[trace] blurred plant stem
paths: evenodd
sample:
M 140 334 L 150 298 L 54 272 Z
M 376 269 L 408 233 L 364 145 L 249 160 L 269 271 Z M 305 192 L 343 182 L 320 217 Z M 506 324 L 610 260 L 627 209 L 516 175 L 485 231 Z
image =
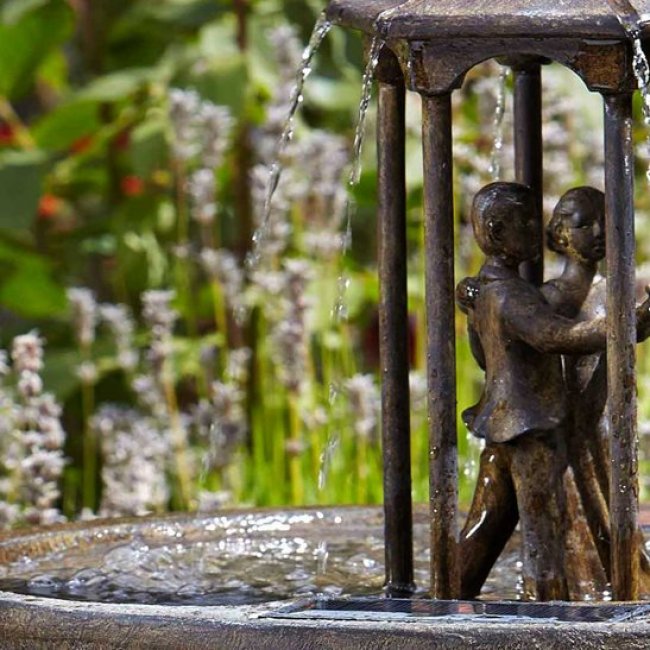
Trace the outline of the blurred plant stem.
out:
M 177 294 L 182 302 L 183 311 L 186 318 L 188 333 L 192 338 L 196 338 L 198 331 L 197 319 L 194 302 L 194 294 L 192 288 L 188 246 L 189 242 L 189 213 L 187 204 L 186 187 L 187 177 L 183 163 L 177 159 L 173 159 L 172 164 L 174 183 L 174 202 L 177 222 L 176 239 L 178 250 L 175 260 L 174 273 L 178 290 Z
M 251 144 L 251 128 L 248 116 L 244 114 L 238 126 L 235 139 L 234 200 L 234 206 L 239 227 L 237 248 L 242 260 L 250 248 L 254 229 L 251 199 L 250 172 L 253 165 L 253 150 Z M 237 26 L 236 31 L 237 44 L 240 52 L 245 53 L 248 48 L 248 38 L 249 0 L 233 0 L 233 8 L 235 13 Z
M 288 391 L 287 397 L 288 417 L 288 434 L 286 451 L 289 456 L 289 475 L 291 483 L 291 499 L 293 505 L 299 505 L 304 503 L 304 485 L 302 468 L 303 462 L 303 442 L 301 438 L 301 426 L 298 402 L 298 395 L 293 391 Z
M 174 385 L 168 370 L 163 368 L 163 388 L 170 424 L 176 479 L 178 486 L 178 491 L 175 495 L 178 509 L 188 509 L 192 504 L 192 478 L 187 456 L 188 451 L 187 447 L 188 443 L 186 433 L 181 418 Z
M 83 463 L 84 469 L 83 478 L 83 507 L 94 511 L 97 506 L 96 494 L 97 472 L 97 447 L 95 435 L 90 425 L 90 420 L 94 412 L 95 405 L 94 394 L 94 383 L 83 379 L 81 386 L 83 429 Z

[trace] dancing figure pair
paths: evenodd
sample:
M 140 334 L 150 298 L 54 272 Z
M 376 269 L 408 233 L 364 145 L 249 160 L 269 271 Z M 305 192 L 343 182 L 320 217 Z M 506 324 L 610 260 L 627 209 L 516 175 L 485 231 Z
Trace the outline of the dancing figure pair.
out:
M 540 248 L 536 202 L 531 189 L 520 184 L 497 182 L 484 187 L 474 198 L 471 217 L 475 237 L 486 258 L 477 277 L 463 280 L 457 290 L 458 304 L 467 315 L 471 350 L 486 376 L 480 402 L 464 411 L 463 418 L 471 433 L 485 440 L 474 498 L 459 540 L 462 558 L 462 598 L 477 596 L 488 574 L 519 521 L 523 544 L 523 580 L 525 597 L 540 600 L 568 599 L 570 594 L 566 575 L 565 544 L 567 530 L 566 489 L 583 494 L 566 468 L 578 463 L 574 455 L 584 456 L 586 441 L 577 438 L 574 423 L 576 412 L 568 396 L 584 398 L 597 391 L 588 379 L 602 375 L 602 359 L 596 355 L 580 375 L 576 360 L 603 353 L 607 341 L 605 316 L 586 319 L 580 311 L 590 292 L 598 260 L 604 256 L 604 202 L 602 194 L 593 188 L 577 188 L 562 196 L 549 226 L 550 247 L 568 257 L 562 276 L 537 288 L 519 275 L 520 263 L 534 259 Z M 650 334 L 650 303 L 647 298 L 637 309 L 638 339 L 643 340 Z M 575 472 L 581 480 L 602 481 L 593 453 Z M 601 508 L 590 527 L 606 524 L 606 497 L 596 495 Z

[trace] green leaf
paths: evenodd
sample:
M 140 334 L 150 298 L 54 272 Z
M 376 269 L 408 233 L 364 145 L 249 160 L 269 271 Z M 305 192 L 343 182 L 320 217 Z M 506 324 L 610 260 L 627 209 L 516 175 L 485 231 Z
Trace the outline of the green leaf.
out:
M 159 79 L 161 72 L 155 68 L 132 68 L 105 75 L 95 80 L 78 93 L 77 100 L 104 102 L 113 102 L 124 98 L 138 91 L 143 85 Z
M 67 307 L 67 303 L 63 287 L 54 279 L 50 262 L 45 258 L 27 249 L 8 242 L 0 241 L 0 260 L 3 268 L 2 279 L 0 283 L 0 305 L 23 317 L 34 318 L 50 317 L 62 314 Z
M 116 32 L 120 33 L 151 21 L 160 22 L 177 29 L 197 28 L 218 16 L 222 12 L 232 10 L 229 6 L 219 7 L 220 3 L 213 0 L 161 0 L 163 1 L 134 3 L 132 10 L 125 15 L 116 28 Z
M 32 134 L 40 148 L 54 151 L 69 148 L 77 139 L 94 132 L 99 128 L 100 122 L 96 103 L 85 101 L 71 101 L 60 106 L 44 116 L 32 129 Z
M 42 152 L 9 152 L 0 157 L 0 229 L 17 230 L 23 230 L 31 227 L 42 191 L 42 183 L 47 165 L 47 159 Z
M 215 60 L 221 60 L 240 55 L 240 51 L 236 41 L 236 24 L 233 17 L 229 17 L 229 19 L 211 23 L 202 28 L 199 34 L 198 48 L 203 56 Z
M 216 61 L 209 65 L 201 75 L 193 78 L 188 85 L 194 87 L 202 97 L 218 105 L 227 106 L 235 116 L 243 111 L 247 92 L 248 78 L 246 61 L 240 54 L 222 61 Z
M 35 73 L 53 48 L 65 41 L 71 34 L 74 24 L 72 10 L 65 0 L 51 0 L 31 11 L 22 14 L 17 22 L 10 24 L 0 24 L 0 94 L 12 98 L 18 97 L 26 93 L 33 84 Z
M 24 317 L 37 318 L 49 317 L 62 314 L 66 308 L 66 300 L 63 288 L 53 280 L 49 269 L 45 261 L 33 257 L 30 261 L 25 261 L 9 275 L 0 287 L 0 304 L 15 313 Z
M 134 173 L 142 178 L 148 178 L 154 170 L 164 168 L 167 164 L 167 157 L 168 149 L 165 135 L 166 123 L 161 117 L 155 117 L 144 122 L 134 129 L 131 135 L 131 145 L 130 149 Z
M 69 85 L 69 75 L 68 62 L 62 49 L 55 49 L 48 55 L 40 66 L 37 72 L 38 83 L 46 85 L 58 95 L 62 95 L 68 91 Z

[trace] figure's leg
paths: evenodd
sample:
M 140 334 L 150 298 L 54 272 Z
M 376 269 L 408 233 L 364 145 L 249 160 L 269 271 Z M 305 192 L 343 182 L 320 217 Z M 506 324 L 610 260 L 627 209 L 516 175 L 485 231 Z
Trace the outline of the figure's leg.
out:
M 566 455 L 563 442 L 557 432 L 527 433 L 509 444 L 512 451 L 511 470 L 516 492 L 520 516 L 523 547 L 523 565 L 525 598 L 543 600 L 568 600 L 568 591 L 564 568 L 564 540 L 565 500 L 563 488 L 563 477 L 566 467 Z
M 566 499 L 565 548 L 565 572 L 570 594 L 571 600 L 582 600 L 588 596 L 598 599 L 608 582 L 596 542 L 587 518 L 579 490 L 576 486 L 577 478 L 569 467 L 564 476 L 564 484 Z
M 610 565 L 609 514 L 606 498 L 602 491 L 598 476 L 597 469 L 581 427 L 576 423 L 575 430 L 566 434 L 569 463 L 575 478 L 575 485 L 578 490 L 585 517 L 587 521 L 603 567 L 608 580 L 611 578 Z
M 584 357 L 580 361 L 566 364 L 567 385 L 572 406 L 576 438 L 588 447 L 591 453 L 595 476 L 606 504 L 609 505 L 609 451 L 605 412 L 607 400 L 607 358 L 605 353 L 599 355 Z M 594 359 L 598 359 L 594 366 Z
M 609 439 L 604 415 L 597 421 L 590 422 L 584 430 L 588 447 L 590 451 L 595 472 L 596 479 L 599 485 L 607 508 L 609 507 L 609 480 L 610 472 L 609 467 L 610 463 L 609 444 Z
M 605 413 L 607 394 L 606 369 L 606 355 L 602 354 L 588 384 L 580 391 L 575 391 L 574 404 L 574 416 L 575 444 L 588 447 L 591 459 L 591 468 L 583 451 L 568 451 L 575 471 L 574 458 L 583 466 L 577 466 L 576 479 L 592 532 L 609 579 L 611 544 L 609 524 L 609 497 L 610 465 L 609 444 Z M 640 589 L 643 594 L 650 594 L 650 559 L 646 553 L 643 533 L 639 528 L 638 535 L 638 547 L 640 559 Z M 596 490 L 596 484 L 601 488 Z
M 575 472 L 577 466 L 576 478 L 587 519 L 603 565 L 605 569 L 608 580 L 611 580 L 610 567 L 611 541 L 609 523 L 609 512 L 607 492 L 603 493 L 599 488 L 603 482 L 609 483 L 609 473 L 606 460 L 608 458 L 607 439 L 601 422 L 598 426 L 592 427 L 590 435 L 581 437 L 587 441 L 592 452 L 596 447 L 602 451 L 598 460 L 592 456 L 584 457 L 571 452 L 571 463 Z M 642 594 L 650 594 L 650 559 L 646 551 L 643 532 L 640 528 L 638 532 L 639 572 L 639 587 Z M 595 470 L 594 474 L 590 473 L 589 461 L 591 461 Z
M 508 446 L 500 444 L 488 444 L 481 454 L 479 473 L 471 507 L 460 536 L 461 580 L 461 598 L 468 599 L 478 596 L 489 573 L 515 528 L 518 520 L 517 503 L 509 467 L 510 463 Z

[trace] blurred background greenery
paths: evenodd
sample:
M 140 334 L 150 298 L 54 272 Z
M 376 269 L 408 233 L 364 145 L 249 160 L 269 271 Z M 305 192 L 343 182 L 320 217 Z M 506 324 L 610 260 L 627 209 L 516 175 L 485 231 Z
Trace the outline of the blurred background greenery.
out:
M 315 58 L 292 143 L 282 158 L 285 168 L 272 215 L 274 245 L 253 274 L 244 263 L 263 209 L 265 177 L 282 127 L 300 54 L 323 7 L 322 0 L 7 0 L 0 5 L 0 342 L 8 349 L 15 336 L 36 328 L 46 343 L 43 383 L 62 406 L 65 463 L 54 504 L 68 517 L 121 514 L 236 504 L 363 503 L 381 500 L 375 215 L 374 108 L 370 110 L 360 183 L 353 190 L 351 247 L 345 247 L 346 187 L 364 64 L 361 36 L 333 28 Z M 480 261 L 466 220 L 472 194 L 496 175 L 495 160 L 504 179 L 512 177 L 510 82 L 493 62 L 474 69 L 455 100 L 457 279 L 476 271 Z M 550 65 L 544 70 L 545 172 L 547 217 L 561 192 L 586 182 L 602 188 L 602 127 L 600 102 L 566 71 Z M 409 94 L 407 122 L 414 497 L 421 502 L 427 499 L 427 457 L 421 206 L 422 173 L 418 98 Z M 475 401 L 481 380 L 464 338 L 464 318 L 457 318 L 459 410 Z M 640 266 L 650 246 L 644 131 L 639 125 L 638 189 Z M 469 500 L 479 446 L 459 424 L 461 500 Z M 27 475 L 6 462 L 0 469 L 4 498 L 20 507 Z M 642 423 L 650 417 L 648 355 L 641 351 L 640 412 Z M 20 441 L 25 425 L 4 427 L 18 457 L 34 451 Z M 495 148 L 495 107 L 504 92 L 503 148 Z M 207 164 L 199 151 L 212 136 L 224 145 Z M 198 170 L 209 169 L 207 196 L 197 196 Z M 3 390 L 10 396 L 19 378 L 16 369 L 5 377 Z M 192 130 L 192 152 L 182 151 L 184 128 Z M 344 288 L 345 319 L 332 316 Z M 100 304 L 125 306 L 114 319 Z M 69 293 L 71 287 L 86 287 L 91 293 Z M 196 123 L 198 114 L 215 117 Z M 173 294 L 142 294 L 169 289 Z M 119 339 L 119 322 L 128 324 Z

